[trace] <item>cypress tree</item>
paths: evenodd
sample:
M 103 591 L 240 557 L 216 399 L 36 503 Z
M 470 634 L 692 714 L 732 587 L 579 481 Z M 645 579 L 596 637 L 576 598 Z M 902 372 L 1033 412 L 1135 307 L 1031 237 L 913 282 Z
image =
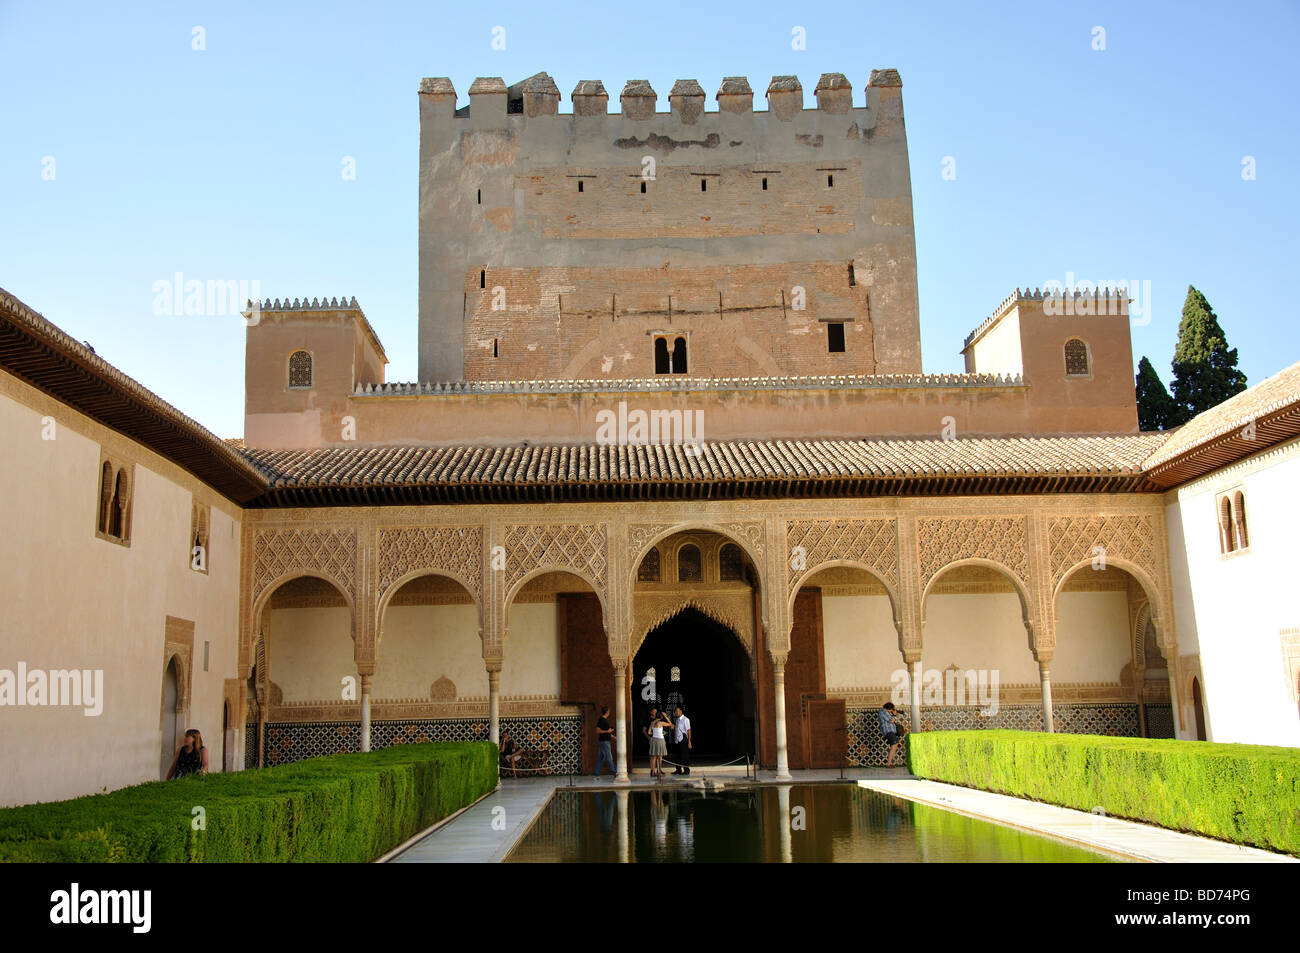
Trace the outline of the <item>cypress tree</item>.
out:
M 1170 426 L 1170 417 L 1173 410 L 1172 400 L 1160 378 L 1147 358 L 1143 356 L 1140 361 L 1135 383 L 1139 429 L 1143 431 L 1163 430 Z
M 1225 335 L 1205 296 L 1190 284 L 1183 309 L 1173 364 L 1171 414 L 1166 422 L 1166 426 L 1176 426 L 1246 389 L 1246 375 L 1237 368 L 1238 350 L 1228 348 Z

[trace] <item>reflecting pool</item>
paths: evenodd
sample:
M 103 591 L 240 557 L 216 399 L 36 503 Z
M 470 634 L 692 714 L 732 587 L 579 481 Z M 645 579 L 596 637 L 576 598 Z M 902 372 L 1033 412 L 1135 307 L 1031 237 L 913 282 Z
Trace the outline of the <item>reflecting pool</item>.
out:
M 803 785 L 728 787 L 718 793 L 686 788 L 557 792 L 506 860 L 512 862 L 1109 862 L 1119 859 L 1059 841 L 846 784 L 807 784 Z

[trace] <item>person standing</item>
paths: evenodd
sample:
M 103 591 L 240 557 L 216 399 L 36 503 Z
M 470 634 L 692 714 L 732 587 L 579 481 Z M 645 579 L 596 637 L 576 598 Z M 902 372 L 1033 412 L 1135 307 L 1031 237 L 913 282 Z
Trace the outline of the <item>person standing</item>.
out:
M 896 720 L 895 705 L 891 702 L 886 702 L 878 713 L 880 728 L 885 744 L 888 749 L 886 767 L 894 767 L 893 762 L 901 741 L 901 732 Z
M 679 705 L 674 708 L 674 739 L 676 743 L 676 754 L 678 765 L 673 774 L 690 775 L 690 755 L 692 744 L 690 719 L 683 713 L 683 708 Z
M 668 753 L 664 733 L 664 728 L 671 728 L 672 724 L 655 706 L 651 706 L 649 722 L 645 730 L 649 741 L 650 768 L 652 776 L 660 778 L 664 777 L 662 769 L 662 759 Z
M 613 730 L 608 720 L 609 708 L 605 705 L 601 710 L 597 723 L 598 747 L 598 758 L 593 777 L 599 777 L 602 772 L 602 766 L 608 763 L 611 774 L 617 774 L 612 755 Z

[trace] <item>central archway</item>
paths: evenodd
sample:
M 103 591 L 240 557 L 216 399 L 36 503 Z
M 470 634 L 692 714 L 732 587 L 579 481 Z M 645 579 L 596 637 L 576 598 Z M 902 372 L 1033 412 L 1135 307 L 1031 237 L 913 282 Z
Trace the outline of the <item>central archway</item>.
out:
M 652 701 L 669 707 L 680 702 L 692 723 L 693 759 L 707 763 L 727 762 L 755 752 L 756 705 L 752 665 L 735 631 L 693 608 L 685 608 L 651 630 L 634 657 L 632 671 L 632 753 L 635 759 L 648 758 L 648 743 L 642 731 Z

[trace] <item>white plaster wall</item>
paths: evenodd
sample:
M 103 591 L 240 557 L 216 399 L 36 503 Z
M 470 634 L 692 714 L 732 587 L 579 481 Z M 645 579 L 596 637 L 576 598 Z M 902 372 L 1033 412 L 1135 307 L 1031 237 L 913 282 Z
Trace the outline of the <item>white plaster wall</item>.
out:
M 887 595 L 866 595 L 862 596 L 823 596 L 822 603 L 826 682 L 829 691 L 891 685 L 894 672 L 906 669 L 898 645 L 898 636 L 889 599 Z
M 1300 441 L 1293 441 L 1168 495 L 1168 524 L 1171 550 L 1186 549 L 1186 567 L 1174 574 L 1180 654 L 1188 654 L 1187 644 L 1199 644 L 1207 734 L 1211 741 L 1300 746 L 1300 717 L 1288 691 L 1280 639 L 1281 629 L 1300 626 L 1300 596 L 1297 592 L 1296 540 L 1300 537 L 1300 508 L 1296 504 L 1296 491 L 1300 484 Z M 1215 493 L 1237 486 L 1244 488 L 1250 549 L 1224 557 L 1219 550 Z M 1194 736 L 1194 723 L 1189 710 L 1187 728 L 1180 736 Z
M 1023 361 L 1018 310 L 1014 310 L 1006 315 L 973 346 L 975 369 L 980 373 L 1023 373 Z
M 954 664 L 962 669 L 999 670 L 999 684 L 1039 683 L 1038 666 L 1030 651 L 1019 597 L 1014 593 L 982 593 L 978 594 L 932 594 L 926 600 L 922 655 L 924 669 L 943 669 Z
M 173 465 L 5 375 L 0 374 L 0 485 L 6 501 L 4 545 L 0 553 L 0 668 L 14 670 L 22 660 L 32 669 L 103 669 L 104 705 L 102 715 L 87 718 L 79 708 L 0 707 L 0 805 L 55 800 L 158 779 L 162 745 L 160 722 L 164 667 L 165 616 L 170 615 L 195 622 L 194 666 L 189 723 L 203 733 L 213 772 L 221 769 L 223 681 L 235 676 L 238 621 L 238 508 Z M 113 454 L 126 451 L 137 458 L 130 547 L 96 538 L 101 440 Z M 191 490 L 212 506 L 209 572 L 206 576 L 188 569 Z M 55 440 L 41 440 L 43 415 L 55 418 Z M 203 670 L 203 642 L 211 642 L 208 671 Z
M 418 698 L 428 700 L 433 682 L 444 676 L 454 683 L 459 697 L 484 696 L 488 693 L 487 673 L 484 666 L 481 640 L 478 634 L 478 614 L 475 605 L 390 606 L 386 611 L 382 635 L 378 644 L 377 665 L 372 687 L 373 696 L 378 699 Z
M 1118 682 L 1122 669 L 1131 659 L 1127 593 L 1123 591 L 1062 592 L 1057 599 L 1057 644 L 1051 664 L 1051 678 L 1053 682 Z
M 557 606 L 555 602 L 539 603 L 517 603 L 511 607 L 509 633 L 505 643 L 505 653 L 500 682 L 501 695 L 541 695 L 558 697 L 560 690 L 560 651 Z
M 270 679 L 282 690 L 284 702 L 318 701 L 342 701 L 343 677 L 357 677 L 350 611 L 346 606 L 305 608 L 270 608 L 264 614 L 264 630 L 267 635 L 267 664 Z

